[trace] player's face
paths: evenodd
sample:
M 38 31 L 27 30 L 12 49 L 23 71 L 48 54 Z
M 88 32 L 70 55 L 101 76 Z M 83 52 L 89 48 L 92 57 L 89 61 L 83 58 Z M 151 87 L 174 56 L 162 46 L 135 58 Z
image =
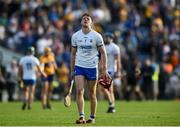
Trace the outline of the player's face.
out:
M 47 56 L 51 53 L 50 52 L 46 51 L 44 52 L 45 56 Z
M 81 25 L 84 27 L 90 27 L 92 23 L 92 21 L 91 17 L 87 16 L 83 16 L 81 21 Z
M 110 37 L 106 36 L 104 38 L 104 42 L 105 44 L 109 44 L 110 43 L 112 39 Z

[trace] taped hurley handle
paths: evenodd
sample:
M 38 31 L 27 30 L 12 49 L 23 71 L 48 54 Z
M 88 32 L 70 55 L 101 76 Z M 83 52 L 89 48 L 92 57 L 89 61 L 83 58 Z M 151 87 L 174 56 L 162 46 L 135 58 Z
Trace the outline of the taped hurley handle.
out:
M 68 93 L 70 95 L 72 93 L 72 89 L 74 84 L 74 80 L 72 80 L 71 83 Z
M 71 83 L 68 93 L 65 97 L 64 99 L 64 103 L 65 107 L 69 107 L 71 104 L 71 95 L 74 82 L 74 80 L 72 80 Z

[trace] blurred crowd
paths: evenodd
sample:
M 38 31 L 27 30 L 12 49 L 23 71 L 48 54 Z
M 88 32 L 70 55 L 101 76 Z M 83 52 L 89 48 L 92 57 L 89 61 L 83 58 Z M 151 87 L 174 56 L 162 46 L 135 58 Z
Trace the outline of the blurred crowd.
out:
M 80 29 L 80 21 L 81 15 L 85 12 L 90 13 L 94 19 L 94 29 L 103 35 L 106 31 L 111 32 L 115 35 L 114 42 L 120 47 L 121 53 L 121 60 L 123 68 L 123 76 L 121 82 L 116 83 L 115 96 L 119 99 L 127 99 L 125 100 L 136 99 L 140 100 L 147 99 L 176 99 L 180 98 L 180 38 L 179 34 L 180 32 L 180 9 L 179 11 L 180 3 L 176 0 L 6 0 L 4 1 L 0 0 L 0 45 L 7 48 L 12 51 L 24 54 L 27 48 L 30 46 L 36 47 L 36 56 L 40 56 L 42 54 L 45 47 L 49 46 L 55 54 L 58 67 L 57 77 L 54 83 L 54 93 L 63 96 L 69 83 L 70 51 L 71 37 L 73 33 Z M 19 90 L 15 89 L 18 83 L 16 79 L 17 77 L 17 60 L 13 59 L 11 65 L 2 65 L 2 60 L 1 58 L 0 88 L 0 96 L 2 93 L 2 89 L 7 89 L 9 96 L 9 100 L 13 100 L 13 94 Z M 136 75 L 137 70 L 141 72 L 140 75 Z M 40 96 L 37 88 L 37 96 Z

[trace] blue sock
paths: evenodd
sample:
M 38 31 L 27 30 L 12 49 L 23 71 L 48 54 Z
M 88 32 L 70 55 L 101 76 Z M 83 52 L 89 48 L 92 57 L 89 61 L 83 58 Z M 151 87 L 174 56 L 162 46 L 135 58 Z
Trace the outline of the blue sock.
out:
M 113 103 L 111 102 L 109 102 L 109 107 L 114 107 Z
M 84 117 L 85 116 L 84 113 L 79 113 L 79 114 L 80 117 Z
M 95 116 L 94 115 L 90 115 L 90 119 L 95 119 Z

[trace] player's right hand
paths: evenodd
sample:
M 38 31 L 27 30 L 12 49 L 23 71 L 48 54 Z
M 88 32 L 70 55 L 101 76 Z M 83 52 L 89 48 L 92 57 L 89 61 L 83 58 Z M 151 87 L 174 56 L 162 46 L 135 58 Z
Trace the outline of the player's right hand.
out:
M 108 73 L 104 74 L 106 75 L 102 75 L 98 77 L 98 83 L 104 88 L 109 90 L 110 87 L 112 83 L 112 79 Z M 106 76 L 106 77 L 105 78 L 105 76 Z

